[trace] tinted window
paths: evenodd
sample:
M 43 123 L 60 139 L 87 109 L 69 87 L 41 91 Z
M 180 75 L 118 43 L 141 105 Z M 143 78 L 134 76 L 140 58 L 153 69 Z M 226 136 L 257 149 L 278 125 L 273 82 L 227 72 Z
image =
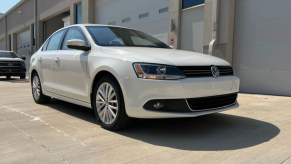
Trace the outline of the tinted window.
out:
M 149 16 L 149 13 L 146 13 L 139 15 L 140 20 L 142 18 L 144 18 Z
M 130 29 L 116 27 L 96 26 L 88 26 L 87 28 L 92 37 L 97 45 L 104 46 L 119 46 L 140 47 L 146 47 L 165 48 L 169 48 L 166 44 L 151 36 L 145 33 L 138 31 Z
M 189 8 L 195 6 L 200 5 L 205 3 L 205 0 L 183 0 L 182 8 L 185 9 L 185 8 Z
M 48 50 L 47 49 L 47 46 L 49 42 L 49 41 L 50 40 L 46 41 L 42 49 L 44 51 Z
M 131 18 L 125 18 L 127 19 L 123 19 L 122 22 L 123 23 L 130 22 L 131 20 Z
M 169 12 L 168 11 L 169 8 L 168 7 L 164 8 L 163 8 L 159 10 L 159 13 Z
M 83 40 L 86 44 L 87 46 L 87 42 L 85 37 L 82 31 L 80 30 L 82 29 L 76 28 L 70 28 L 66 34 L 66 35 L 63 42 L 62 47 L 63 50 L 70 49 L 67 46 L 66 42 L 69 40 L 74 39 L 78 39 Z
M 63 30 L 61 31 L 60 31 L 53 35 L 50 39 L 49 43 L 47 47 L 47 50 L 58 50 L 59 45 L 61 41 L 61 39 L 64 33 L 64 30 Z
M 0 58 L 20 58 L 13 52 L 1 52 L 0 50 Z

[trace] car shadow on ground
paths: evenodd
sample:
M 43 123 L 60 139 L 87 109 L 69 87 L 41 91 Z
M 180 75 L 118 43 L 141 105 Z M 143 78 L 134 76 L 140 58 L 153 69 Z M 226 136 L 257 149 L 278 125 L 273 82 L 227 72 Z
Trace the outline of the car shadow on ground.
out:
M 255 146 L 261 144 L 270 140 L 280 133 L 280 129 L 274 125 L 270 123 L 254 119 L 232 115 L 218 113 L 209 115 L 191 118 L 165 119 L 135 120 L 128 128 L 114 132 L 121 135 L 148 143 L 154 145 L 184 150 L 201 151 L 210 151 L 233 150 Z M 58 100 L 52 99 L 52 102 L 47 105 L 63 113 L 65 113 L 92 123 L 97 123 L 93 110 Z

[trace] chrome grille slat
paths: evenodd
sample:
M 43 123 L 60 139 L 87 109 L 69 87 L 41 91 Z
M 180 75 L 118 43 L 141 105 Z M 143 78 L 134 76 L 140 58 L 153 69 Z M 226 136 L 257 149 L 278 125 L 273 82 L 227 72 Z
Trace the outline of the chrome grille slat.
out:
M 179 66 L 178 68 L 187 76 L 185 77 L 191 78 L 208 77 L 213 77 L 212 73 L 211 72 L 211 66 Z M 233 70 L 231 66 L 215 66 L 219 69 L 220 75 L 221 76 L 232 76 L 234 75 Z

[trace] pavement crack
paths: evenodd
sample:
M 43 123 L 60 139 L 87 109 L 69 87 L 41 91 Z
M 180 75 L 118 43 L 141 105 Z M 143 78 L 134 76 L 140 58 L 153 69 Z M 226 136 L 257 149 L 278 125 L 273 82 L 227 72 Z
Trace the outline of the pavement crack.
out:
M 53 154 L 60 159 L 66 163 L 68 164 L 70 163 L 63 158 L 54 152 L 46 146 L 36 140 L 36 139 L 25 132 L 12 123 L 3 117 L 1 115 L 0 118 L 1 118 L 6 121 L 6 122 L 14 127 L 19 131 L 24 134 L 32 140 L 43 147 L 49 152 Z
M 290 157 L 283 161 L 281 164 L 284 164 L 291 159 L 291 155 Z

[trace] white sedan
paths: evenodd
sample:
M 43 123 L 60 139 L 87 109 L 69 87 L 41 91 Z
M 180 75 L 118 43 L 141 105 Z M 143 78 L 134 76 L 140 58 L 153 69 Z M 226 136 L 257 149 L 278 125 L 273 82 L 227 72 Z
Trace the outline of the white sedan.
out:
M 237 98 L 239 87 L 239 78 L 235 76 L 232 68 L 228 62 L 215 57 L 203 54 L 173 49 L 157 39 L 143 32 L 132 29 L 121 27 L 89 24 L 87 25 L 74 25 L 60 29 L 50 36 L 38 51 L 31 58 L 30 76 L 33 96 L 35 102 L 41 104 L 49 102 L 51 97 L 94 109 L 96 116 L 103 128 L 110 130 L 116 130 L 124 127 L 129 124 L 132 118 L 163 118 L 194 117 L 223 111 L 238 107 Z

